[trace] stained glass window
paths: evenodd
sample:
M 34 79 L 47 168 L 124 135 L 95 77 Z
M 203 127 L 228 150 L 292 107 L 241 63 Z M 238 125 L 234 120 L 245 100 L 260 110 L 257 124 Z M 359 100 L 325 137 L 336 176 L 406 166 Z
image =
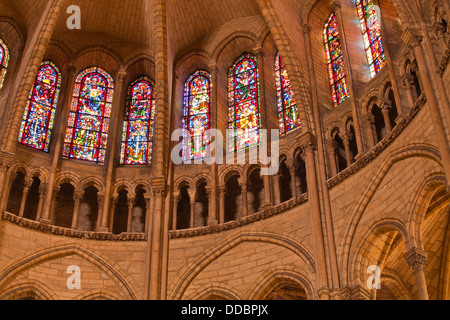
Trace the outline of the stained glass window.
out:
M 349 90 L 345 71 L 345 67 L 343 55 L 341 48 L 340 35 L 336 17 L 334 13 L 332 13 L 326 23 L 323 32 L 327 60 L 329 80 L 332 94 L 333 106 L 336 107 L 349 98 Z
M 54 120 L 61 84 L 61 75 L 59 70 L 51 61 L 46 61 L 41 64 L 39 69 L 31 92 L 28 100 L 28 104 L 23 116 L 19 138 L 19 143 L 41 151 L 48 152 L 51 134 L 53 127 Z
M 358 0 L 356 4 L 364 41 L 365 48 L 370 68 L 371 76 L 374 77 L 383 68 L 386 63 L 386 59 L 381 37 L 381 32 L 379 23 L 373 2 L 373 0 Z
M 229 128 L 233 133 L 233 139 L 230 139 L 230 151 L 240 151 L 259 144 L 260 125 L 261 123 L 259 93 L 259 72 L 256 58 L 252 55 L 248 54 L 243 54 L 230 69 L 229 74 Z
M 63 157 L 67 159 L 75 159 L 98 163 L 104 163 L 110 122 L 111 111 L 111 107 L 114 91 L 114 86 L 112 77 L 105 71 L 100 68 L 94 67 L 83 71 L 76 79 L 65 138 L 63 153 Z
M 154 87 L 153 82 L 144 76 L 132 83 L 128 91 L 127 105 L 125 115 L 123 130 L 121 153 L 121 164 L 128 165 L 147 165 L 151 164 L 153 135 L 155 116 L 155 110 Z
M 209 141 L 204 135 L 206 131 L 210 129 L 210 110 L 211 88 L 211 77 L 208 72 L 201 71 L 197 71 L 185 82 L 184 97 L 183 120 L 183 127 L 188 131 L 190 136 L 184 139 L 190 144 L 184 147 L 184 149 L 187 154 L 182 156 L 185 159 L 196 159 L 205 157 L 206 147 Z
M 301 123 L 299 112 L 295 98 L 289 78 L 285 67 L 282 61 L 280 54 L 277 53 L 275 62 L 276 84 L 277 91 L 278 105 L 278 122 L 281 136 L 288 133 L 300 127 Z
M 3 86 L 3 85 L 9 61 L 9 52 L 8 48 L 4 42 L 0 39 L 0 90 Z

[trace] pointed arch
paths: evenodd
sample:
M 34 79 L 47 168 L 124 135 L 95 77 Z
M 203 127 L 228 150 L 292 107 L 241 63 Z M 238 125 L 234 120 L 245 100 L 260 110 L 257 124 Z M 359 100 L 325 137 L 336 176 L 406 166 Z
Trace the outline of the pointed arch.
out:
M 329 80 L 333 105 L 334 107 L 338 107 L 343 102 L 349 98 L 350 96 L 346 73 L 345 72 L 345 66 L 343 54 L 341 47 L 340 32 L 338 26 L 336 15 L 333 12 L 326 21 L 323 32 L 326 55 L 327 61 Z
M 10 56 L 8 47 L 2 39 L 0 39 L 0 90 L 2 89 L 7 70 Z
M 364 44 L 372 78 L 381 71 L 386 64 L 386 59 L 382 42 L 380 26 L 377 15 L 376 9 L 373 0 L 357 0 L 356 4 L 364 41 Z
M 204 137 L 205 132 L 210 129 L 210 109 L 212 89 L 211 76 L 208 72 L 202 71 L 197 71 L 189 77 L 185 83 L 184 94 L 183 117 L 183 128 L 189 132 L 189 137 L 184 137 L 188 144 L 183 147 L 183 158 L 187 160 L 202 158 L 206 156 L 206 148 L 209 142 Z
M 48 152 L 53 125 L 60 92 L 62 77 L 59 69 L 52 61 L 43 61 L 39 69 L 32 89 L 29 97 L 27 106 L 25 110 L 19 135 L 19 143 L 41 151 Z
M 149 78 L 142 76 L 133 82 L 129 87 L 127 99 L 127 105 L 124 120 L 121 153 L 121 165 L 150 165 L 152 157 L 155 116 L 155 107 L 154 84 Z
M 92 67 L 87 69 L 80 73 L 76 80 L 74 91 L 65 138 L 63 153 L 63 158 L 68 159 L 74 159 L 103 164 L 105 160 L 108 133 L 110 122 L 111 108 L 114 92 L 114 85 L 112 77 L 103 69 L 96 67 Z
M 281 55 L 277 53 L 275 61 L 276 85 L 278 104 L 277 113 L 278 111 L 278 122 L 280 131 L 280 135 L 284 135 L 301 127 L 301 121 L 299 111 L 289 78 L 285 67 L 282 61 Z
M 261 125 L 260 100 L 259 87 L 259 71 L 256 57 L 247 53 L 239 57 L 229 71 L 228 83 L 229 85 L 229 128 L 233 134 L 233 139 L 230 139 L 230 143 L 229 147 L 230 151 L 241 151 L 250 148 L 259 144 L 260 137 L 259 136 Z

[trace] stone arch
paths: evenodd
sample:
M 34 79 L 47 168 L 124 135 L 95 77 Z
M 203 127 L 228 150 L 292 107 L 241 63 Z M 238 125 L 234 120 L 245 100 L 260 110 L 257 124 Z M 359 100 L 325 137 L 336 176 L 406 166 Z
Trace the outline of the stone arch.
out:
M 410 247 L 411 249 L 410 238 L 406 226 L 403 221 L 392 218 L 387 219 L 382 219 L 373 223 L 369 228 L 365 228 L 358 233 L 362 236 L 358 242 L 353 241 L 352 249 L 353 247 L 355 249 L 349 258 L 351 268 L 348 275 L 350 279 L 349 284 L 355 286 L 364 285 L 361 281 L 366 275 L 366 270 L 363 268 L 370 266 L 365 262 L 369 260 L 363 253 L 368 252 L 374 247 L 376 242 L 381 234 L 386 234 L 392 231 L 398 232 L 402 237 L 407 251 Z M 375 257 L 378 259 L 381 257 Z
M 239 38 L 242 38 L 247 39 L 253 42 L 254 44 L 254 48 L 256 48 L 258 43 L 258 37 L 253 33 L 249 31 L 236 31 L 238 32 L 234 32 L 221 41 L 220 42 L 218 46 L 214 49 L 211 55 L 211 61 L 214 61 L 212 62 L 217 64 L 217 63 L 221 54 L 224 50 L 227 47 L 235 40 Z M 253 54 L 255 53 L 251 52 L 249 52 Z M 230 65 L 233 63 L 232 61 Z M 236 56 L 235 59 L 237 58 Z
M 174 183 L 174 190 L 181 190 L 179 189 L 187 185 L 189 188 L 193 188 L 195 185 L 190 177 L 186 176 L 180 176 L 182 177 L 178 177 L 177 179 Z
M 26 33 L 20 24 L 19 24 L 12 18 L 5 16 L 0 16 L 0 23 L 9 23 L 16 33 L 16 34 L 19 39 L 19 47 L 22 48 L 24 47 L 26 40 Z M 5 39 L 5 41 L 9 42 L 8 39 Z
M 225 286 L 221 284 L 220 286 L 216 286 L 212 285 L 205 289 L 194 297 L 192 300 L 211 300 L 211 297 L 217 297 L 223 299 L 221 300 L 226 300 L 239 301 L 243 299 L 235 292 L 234 292 L 232 288 L 225 287 Z
M 150 185 L 147 181 L 143 180 L 138 180 L 136 181 L 135 181 L 131 190 L 134 192 L 136 192 L 139 190 L 145 190 L 146 193 L 150 193 L 152 189 Z
M 5 288 L 0 296 L 0 300 L 20 300 L 26 298 L 32 297 L 36 300 L 59 300 L 58 296 L 54 293 L 55 292 L 43 283 L 39 281 L 35 280 L 25 280 L 23 281 L 15 282 Z
M 47 173 L 44 168 L 40 167 L 38 168 L 34 168 L 30 170 L 29 177 L 32 178 L 40 178 L 38 179 L 42 182 L 40 183 L 47 183 L 48 179 L 48 177 Z
M 145 60 L 154 65 L 153 57 L 153 53 L 151 54 L 147 52 L 146 53 L 142 53 L 138 54 L 130 59 L 124 63 L 124 68 L 125 70 L 129 70 L 133 65 L 141 61 Z
M 99 194 L 103 194 L 104 192 L 104 184 L 101 178 L 94 176 L 90 176 L 81 180 L 78 185 L 78 189 L 83 190 L 89 187 L 95 187 L 98 191 Z
M 316 273 L 315 263 L 311 254 L 300 244 L 293 240 L 283 236 L 269 233 L 242 233 L 226 241 L 208 252 L 201 257 L 194 263 L 182 274 L 169 298 L 175 300 L 180 300 L 183 296 L 190 284 L 200 273 L 204 269 L 219 257 L 236 247 L 240 244 L 246 242 L 262 242 L 269 243 L 283 247 L 291 251 L 303 260 L 309 268 L 310 273 Z
M 423 249 L 422 230 L 422 226 L 425 219 L 425 215 L 432 200 L 435 194 L 447 187 L 447 179 L 443 173 L 433 173 L 424 178 L 416 194 L 408 216 L 407 226 L 413 245 L 419 248 Z
M 130 299 L 135 300 L 137 299 L 136 295 L 131 287 L 123 276 L 109 263 L 92 252 L 86 249 L 73 244 L 57 246 L 52 248 L 43 250 L 30 255 L 27 257 L 15 262 L 5 269 L 0 276 L 0 288 L 4 288 L 6 284 L 10 282 L 20 273 L 32 267 L 51 260 L 72 255 L 77 255 L 85 259 L 93 264 L 110 277 L 115 280 L 115 281 L 127 295 Z
M 384 161 L 377 172 L 373 176 L 370 182 L 356 206 L 352 214 L 348 225 L 345 231 L 342 243 L 341 255 L 343 258 L 342 275 L 343 273 L 343 283 L 347 283 L 348 279 L 348 273 L 350 253 L 350 249 L 352 245 L 353 239 L 360 221 L 364 212 L 381 183 L 393 165 L 406 159 L 420 157 L 429 159 L 437 163 L 442 168 L 441 157 L 438 149 L 430 145 L 418 144 L 416 145 L 408 145 L 391 153 L 389 157 Z
M 388 284 L 389 289 L 394 290 L 396 294 L 396 298 L 401 297 L 403 296 L 407 298 L 407 300 L 414 300 L 414 298 L 406 287 L 405 283 L 399 278 L 399 276 L 390 270 L 386 268 L 385 268 L 382 273 L 381 278 L 382 285 L 384 285 Z
M 62 172 L 56 175 L 55 182 L 54 184 L 56 187 L 64 183 L 66 183 L 70 184 L 76 189 L 80 184 L 81 178 L 79 175 L 72 172 L 66 171 L 67 172 Z
M 128 192 L 132 193 L 134 188 L 133 187 L 134 185 L 131 181 L 123 179 L 124 180 L 116 181 L 112 189 L 113 190 L 113 194 L 116 194 L 123 190 L 127 190 Z
M 87 61 L 81 64 L 84 56 L 91 54 L 96 54 L 94 55 L 105 56 L 101 60 L 105 61 L 107 65 L 98 65 L 98 67 L 102 67 L 106 71 L 112 76 L 117 72 L 120 67 L 124 65 L 123 61 L 116 53 L 109 49 L 103 46 L 91 46 L 93 47 L 88 47 L 81 50 L 76 53 L 74 57 L 75 64 L 79 66 L 83 70 L 91 65 L 87 65 Z M 94 61 L 95 65 L 101 61 Z M 109 64 L 114 61 L 115 66 Z M 88 63 L 92 63 L 91 61 Z
M 304 275 L 302 273 L 289 270 L 282 268 L 274 268 L 276 269 L 269 270 L 265 273 L 256 281 L 257 285 L 249 296 L 249 300 L 262 300 L 266 299 L 268 294 L 279 286 L 284 284 L 289 285 L 293 284 L 298 286 L 304 289 L 306 293 L 309 300 L 313 300 L 315 296 L 314 291 L 314 287 L 308 278 Z
M 243 167 L 231 166 L 219 173 L 219 180 L 220 184 L 225 184 L 230 177 L 234 175 L 238 175 L 241 178 L 245 176 L 244 174 Z
M 110 290 L 102 288 L 103 289 L 94 289 L 86 292 L 78 296 L 74 299 L 72 300 L 109 300 L 116 301 L 123 300 L 123 298 L 121 297 L 116 293 Z

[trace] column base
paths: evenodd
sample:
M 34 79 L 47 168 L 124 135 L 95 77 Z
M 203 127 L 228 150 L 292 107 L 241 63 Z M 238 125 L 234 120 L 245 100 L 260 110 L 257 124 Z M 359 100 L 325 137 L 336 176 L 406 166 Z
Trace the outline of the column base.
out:
M 261 207 L 262 208 L 260 209 L 264 211 L 269 210 L 273 208 L 273 205 L 270 203 L 266 204 Z
M 110 233 L 109 229 L 106 227 L 99 227 L 98 229 L 97 227 L 97 232 L 100 233 Z
M 210 227 L 214 227 L 218 225 L 219 224 L 218 220 L 212 220 L 208 221 L 208 226 Z
M 49 225 L 51 224 L 51 221 L 47 219 L 43 219 L 40 221 L 42 224 Z
M 407 118 L 402 114 L 401 114 L 395 119 L 395 123 L 398 125 L 399 124 Z
M 358 162 L 364 157 L 364 154 L 360 153 L 355 157 L 355 161 Z

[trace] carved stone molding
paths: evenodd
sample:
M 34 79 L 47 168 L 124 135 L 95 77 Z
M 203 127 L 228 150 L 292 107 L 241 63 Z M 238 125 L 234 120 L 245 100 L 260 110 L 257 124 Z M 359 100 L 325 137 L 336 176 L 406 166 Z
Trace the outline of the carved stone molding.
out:
M 417 248 L 412 248 L 404 257 L 408 264 L 414 271 L 415 272 L 423 271 L 425 267 L 427 264 L 428 253 Z
M 327 181 L 327 185 L 329 189 L 331 189 L 336 186 L 340 184 L 345 180 L 351 176 L 352 176 L 365 167 L 381 154 L 385 150 L 394 142 L 410 123 L 424 106 L 427 100 L 426 97 L 425 92 L 423 92 L 408 115 L 397 124 L 390 133 L 390 134 L 381 141 L 371 150 L 359 159 L 353 165 L 342 171 L 337 175 Z
M 110 233 L 93 232 L 85 231 L 81 231 L 73 229 L 59 227 L 23 218 L 22 218 L 10 213 L 6 212 L 3 215 L 3 220 L 17 225 L 26 228 L 36 231 L 48 234 L 59 236 L 63 236 L 72 238 L 93 240 L 102 241 L 127 241 L 134 242 L 147 241 L 147 235 L 143 233 L 123 233 L 119 235 L 114 235 Z
M 296 207 L 308 201 L 308 194 L 304 194 L 295 199 L 291 200 L 275 207 L 267 208 L 264 210 L 259 212 L 239 219 L 240 220 L 233 221 L 223 224 L 213 224 L 206 227 L 203 227 L 185 230 L 174 230 L 169 232 L 170 239 L 177 239 L 194 237 L 213 234 L 222 232 L 234 229 L 251 224 L 255 222 L 263 220 L 280 214 L 286 211 Z

